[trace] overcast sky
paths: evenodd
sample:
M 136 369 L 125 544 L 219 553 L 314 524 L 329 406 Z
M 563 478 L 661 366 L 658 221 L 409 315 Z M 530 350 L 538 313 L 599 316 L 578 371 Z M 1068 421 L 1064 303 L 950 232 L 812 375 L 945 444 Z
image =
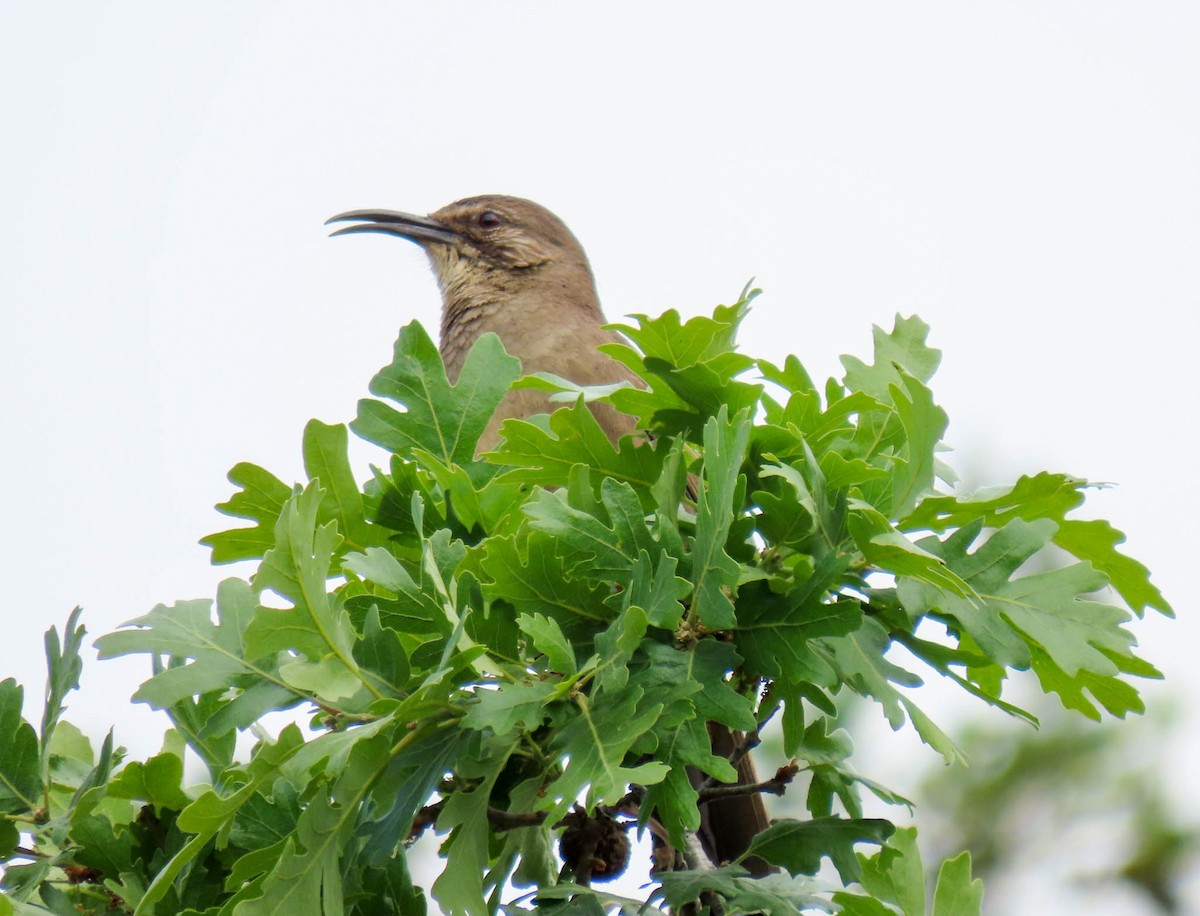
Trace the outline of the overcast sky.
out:
M 1050 2 L 861 4 L 237 3 L 5 4 L 0 12 L 0 81 L 6 130 L 0 156 L 5 221 L 0 225 L 5 516 L 0 543 L 8 595 L 0 669 L 41 697 L 41 633 L 81 603 L 94 636 L 165 601 L 209 595 L 228 570 L 210 568 L 198 537 L 231 525 L 210 508 L 232 492 L 223 475 L 239 459 L 261 464 L 288 480 L 300 477 L 300 433 L 307 418 L 348 421 L 401 324 L 415 318 L 436 329 L 438 294 L 417 247 L 384 236 L 327 239 L 324 218 L 349 208 L 382 207 L 428 212 L 458 197 L 493 192 L 533 197 L 561 215 L 588 248 L 609 317 L 675 308 L 690 316 L 732 299 L 751 276 L 764 290 L 743 330 L 743 350 L 778 361 L 793 351 L 821 378 L 838 370 L 838 353 L 869 355 L 871 323 L 889 325 L 895 312 L 921 314 L 945 356 L 933 390 L 950 415 L 951 461 L 974 487 L 1049 468 L 1120 485 L 1096 495 L 1092 510 L 1129 534 L 1128 550 L 1148 564 L 1182 619 L 1136 627 L 1146 656 L 1167 673 L 1167 691 L 1198 695 L 1197 618 L 1188 601 L 1199 531 L 1196 341 L 1200 284 L 1200 6 L 1189 3 Z M 145 754 L 162 730 L 120 707 L 147 672 L 137 659 L 88 665 L 71 717 L 96 735 L 116 719 L 119 742 Z M 1194 793 L 1182 754 L 1200 751 L 1195 741 L 1179 747 L 1180 793 Z M 1182 794 L 1182 808 L 1200 814 L 1200 796 Z M 373 454 L 359 448 L 360 478 Z

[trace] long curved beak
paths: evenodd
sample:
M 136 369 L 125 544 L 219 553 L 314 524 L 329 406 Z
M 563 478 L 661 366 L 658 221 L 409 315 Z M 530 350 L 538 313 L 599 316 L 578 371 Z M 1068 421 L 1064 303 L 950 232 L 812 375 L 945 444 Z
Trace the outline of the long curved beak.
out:
M 344 212 L 328 219 L 326 224 L 342 221 L 362 221 L 355 225 L 345 226 L 331 233 L 331 237 L 346 234 L 374 232 L 388 234 L 408 239 L 417 243 L 434 242 L 454 245 L 460 238 L 449 226 L 428 217 L 397 211 L 364 209 Z

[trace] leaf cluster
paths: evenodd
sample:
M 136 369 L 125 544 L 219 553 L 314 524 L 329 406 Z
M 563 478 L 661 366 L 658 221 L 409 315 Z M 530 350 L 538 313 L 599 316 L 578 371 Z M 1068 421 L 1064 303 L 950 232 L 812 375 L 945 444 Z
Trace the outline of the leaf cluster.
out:
M 1106 523 L 1073 519 L 1089 483 L 1047 472 L 981 494 L 950 495 L 951 472 L 940 459 L 947 418 L 927 385 L 940 359 L 919 319 L 898 317 L 890 333 L 876 327 L 872 363 L 845 356 L 845 375 L 818 388 L 794 355 L 779 366 L 738 353 L 734 341 L 752 293 L 736 303 L 684 322 L 674 311 L 621 327 L 631 343 L 607 347 L 645 386 L 581 389 L 549 376 L 519 382 L 552 391 L 564 405 L 549 416 L 506 420 L 498 448 L 476 456 L 476 442 L 520 367 L 493 336 L 482 337 L 451 386 L 432 341 L 417 323 L 405 327 L 349 429 L 388 453 L 361 486 L 349 464 L 347 427 L 310 421 L 302 439 L 307 480 L 292 486 L 251 463 L 230 471 L 238 491 L 218 510 L 250 523 L 205 537 L 215 563 L 255 562 L 252 576 L 224 580 L 215 598 L 162 605 L 97 641 L 102 659 L 144 653 L 154 669 L 134 698 L 168 714 L 173 725 L 162 754 L 123 766 L 109 736 L 98 755 L 61 717 L 63 695 L 77 684 L 82 629 L 72 614 L 64 645 L 48 634 L 49 687 L 40 733 L 21 719 L 21 688 L 0 683 L 0 846 L 9 863 L 0 912 L 127 912 L 216 915 L 425 913 L 426 900 L 407 873 L 406 846 L 431 825 L 443 838 L 444 869 L 430 891 L 444 913 L 482 914 L 532 905 L 553 912 L 634 910 L 647 904 L 602 893 L 554 852 L 563 819 L 574 806 L 619 817 L 677 851 L 693 842 L 705 789 L 737 780 L 732 759 L 713 754 L 706 723 L 724 724 L 749 748 L 768 719 L 780 718 L 784 753 L 807 778 L 806 819 L 776 821 L 749 850 L 784 872 L 755 880 L 738 864 L 660 873 L 653 898 L 677 909 L 699 899 L 726 912 L 925 913 L 924 883 L 912 833 L 863 815 L 862 789 L 891 804 L 905 800 L 852 769 L 850 736 L 836 724 L 836 698 L 848 691 L 876 701 L 894 729 L 908 724 L 949 763 L 962 755 L 911 697 L 925 675 L 940 675 L 991 706 L 1033 720 L 1001 695 L 1011 672 L 1031 670 L 1044 690 L 1090 718 L 1142 711 L 1132 679 L 1159 676 L 1134 650 L 1131 615 L 1170 610 L 1141 565 L 1118 551 L 1122 536 Z M 943 864 L 932 913 L 978 913 L 980 890 L 965 856 Z M 643 433 L 610 444 L 586 404 L 600 399 L 636 417 Z M 259 723 L 282 709 L 311 714 L 309 735 L 293 724 L 271 737 Z M 198 789 L 182 785 L 184 745 L 203 762 L 209 782 Z M 261 738 L 248 763 L 234 759 L 236 734 L 253 728 Z

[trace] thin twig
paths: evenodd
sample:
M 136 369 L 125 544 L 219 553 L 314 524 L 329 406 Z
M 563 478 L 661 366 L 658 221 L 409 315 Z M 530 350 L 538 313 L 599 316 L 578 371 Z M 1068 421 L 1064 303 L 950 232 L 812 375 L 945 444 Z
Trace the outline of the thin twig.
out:
M 509 812 L 489 807 L 487 811 L 488 820 L 495 829 L 499 831 L 541 825 L 546 819 L 546 812 L 542 811 L 528 812 Z
M 763 793 L 778 795 L 783 795 L 787 787 L 799 771 L 799 766 L 793 762 L 779 768 L 773 778 L 754 784 L 741 784 L 706 786 L 698 791 L 700 803 L 721 799 Z
M 749 732 L 743 733 L 737 741 L 734 749 L 727 758 L 731 766 L 737 769 L 739 763 L 750 751 L 760 743 L 759 728 Z M 717 786 L 719 782 L 715 777 L 708 775 L 699 787 L 700 791 Z

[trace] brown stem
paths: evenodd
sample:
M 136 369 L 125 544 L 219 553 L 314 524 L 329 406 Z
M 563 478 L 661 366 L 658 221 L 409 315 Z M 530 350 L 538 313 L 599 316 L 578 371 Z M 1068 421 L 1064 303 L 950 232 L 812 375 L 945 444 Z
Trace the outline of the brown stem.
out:
M 495 829 L 499 831 L 541 825 L 546 819 L 546 812 L 509 812 L 489 807 L 487 811 L 488 820 Z
M 780 767 L 773 778 L 754 784 L 743 784 L 705 786 L 698 791 L 700 803 L 716 799 L 742 796 L 763 793 L 783 795 L 787 787 L 799 771 L 799 766 L 793 762 Z

